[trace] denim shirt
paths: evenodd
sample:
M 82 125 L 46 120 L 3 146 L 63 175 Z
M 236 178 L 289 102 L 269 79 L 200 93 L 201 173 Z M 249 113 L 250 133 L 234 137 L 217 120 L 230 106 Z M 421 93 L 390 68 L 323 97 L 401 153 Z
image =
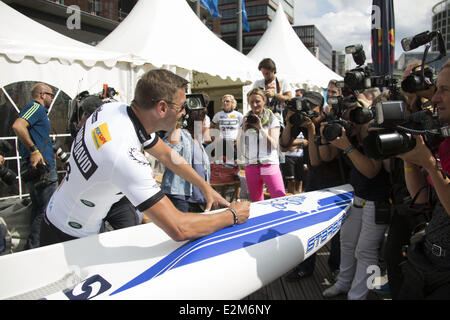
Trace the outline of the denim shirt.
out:
M 175 174 L 167 168 L 165 168 L 161 184 L 161 191 L 166 194 L 192 196 L 193 189 L 193 185 L 179 176 Z M 186 161 L 186 162 L 192 166 L 193 160 L 193 140 L 189 132 L 185 129 L 181 129 L 180 140 L 176 146 L 167 141 L 169 134 L 166 135 L 163 140 L 166 144 L 181 155 Z M 200 147 L 202 151 L 205 162 L 203 165 L 206 172 L 206 181 L 210 182 L 210 164 L 209 159 L 203 146 L 200 143 Z

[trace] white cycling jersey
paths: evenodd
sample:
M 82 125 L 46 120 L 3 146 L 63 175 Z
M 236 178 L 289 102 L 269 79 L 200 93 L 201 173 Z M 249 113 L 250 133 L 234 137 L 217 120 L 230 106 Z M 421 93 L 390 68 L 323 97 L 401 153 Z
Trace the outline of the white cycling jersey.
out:
M 147 149 L 153 147 L 159 139 L 156 134 L 147 135 L 143 127 L 132 111 L 127 105 L 120 103 L 110 103 L 102 106 L 90 116 L 72 144 L 71 156 L 66 175 L 57 190 L 53 195 L 47 207 L 46 215 L 49 221 L 62 232 L 75 237 L 83 237 L 99 233 L 102 222 L 112 205 L 125 195 L 131 202 L 135 206 L 142 212 L 151 207 L 164 196 L 154 178 L 150 164 L 143 154 L 143 148 Z

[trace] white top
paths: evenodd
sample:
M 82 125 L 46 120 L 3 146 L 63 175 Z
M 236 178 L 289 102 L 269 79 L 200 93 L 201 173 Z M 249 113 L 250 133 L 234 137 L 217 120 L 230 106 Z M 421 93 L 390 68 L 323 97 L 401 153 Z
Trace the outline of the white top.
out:
M 228 113 L 227 113 L 222 110 L 215 114 L 212 120 L 213 124 L 219 124 L 220 134 L 221 138 L 225 140 L 236 140 L 238 135 L 239 130 L 242 126 L 243 116 L 240 112 L 234 110 Z
M 48 220 L 61 231 L 75 237 L 83 237 L 99 233 L 102 222 L 111 206 L 125 195 L 138 210 L 144 211 L 161 199 L 163 195 L 153 176 L 150 164 L 142 152 L 144 145 L 147 150 L 157 143 L 158 137 L 154 134 L 148 136 L 140 123 L 127 105 L 119 103 L 110 103 L 102 106 L 90 116 L 72 144 L 71 156 L 68 169 L 65 177 L 49 202 L 46 213 Z
M 256 80 L 253 84 L 252 89 L 259 88 L 264 89 L 262 90 L 275 89 L 276 94 L 277 93 L 276 88 L 276 80 L 274 80 L 266 86 L 265 81 L 265 79 L 258 79 L 260 80 Z M 280 92 L 278 92 L 278 93 L 282 94 L 286 92 L 292 92 L 292 87 L 286 80 L 277 78 L 280 86 Z
M 254 129 L 249 129 L 244 133 L 245 155 L 245 165 L 261 163 L 266 164 L 279 164 L 278 146 L 275 147 L 270 145 L 266 137 L 263 136 L 261 132 L 255 133 L 258 131 Z M 272 114 L 269 121 L 264 125 L 262 129 L 268 133 L 270 128 L 280 127 L 280 123 L 277 117 Z
M 302 147 L 298 147 L 296 150 L 292 151 L 286 151 L 285 154 L 286 156 L 297 157 L 302 157 L 304 152 L 303 148 Z M 300 132 L 300 134 L 295 138 L 298 139 L 305 139 L 304 136 L 302 132 Z

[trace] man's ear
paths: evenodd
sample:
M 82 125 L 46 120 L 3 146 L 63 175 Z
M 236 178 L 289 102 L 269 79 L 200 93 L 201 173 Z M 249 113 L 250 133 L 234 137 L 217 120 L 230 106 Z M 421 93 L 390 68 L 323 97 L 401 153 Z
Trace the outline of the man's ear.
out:
M 156 106 L 157 110 L 159 115 L 161 116 L 165 115 L 166 111 L 167 113 L 168 108 L 168 104 L 162 100 L 158 102 Z

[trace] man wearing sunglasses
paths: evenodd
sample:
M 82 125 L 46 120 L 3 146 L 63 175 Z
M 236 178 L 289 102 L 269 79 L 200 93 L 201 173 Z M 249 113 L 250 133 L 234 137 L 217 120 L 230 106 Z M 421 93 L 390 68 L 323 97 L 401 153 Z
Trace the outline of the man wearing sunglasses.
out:
M 150 70 L 138 81 L 131 106 L 118 102 L 103 105 L 90 116 L 78 133 L 72 145 L 69 168 L 63 181 L 48 204 L 45 218 L 41 226 L 41 246 L 93 235 L 99 233 L 102 222 L 113 203 L 126 196 L 134 206 L 176 241 L 181 241 L 201 237 L 226 227 L 245 222 L 249 215 L 249 202 L 230 203 L 221 197 L 179 154 L 175 152 L 155 134 L 159 131 L 172 132 L 185 112 L 186 95 L 185 91 L 188 81 L 167 70 Z M 206 210 L 222 205 L 228 208 L 218 213 L 206 215 L 179 211 L 161 190 L 153 177 L 151 165 L 143 154 L 144 150 L 157 159 L 167 168 L 199 188 L 206 200 Z
M 31 90 L 31 95 L 32 101 L 23 108 L 12 127 L 19 140 L 19 153 L 21 157 L 21 171 L 32 170 L 36 170 L 36 166 L 45 166 L 47 172 L 46 177 L 37 175 L 36 179 L 26 182 L 27 189 L 30 195 L 32 201 L 31 224 L 29 237 L 25 249 L 31 249 L 39 246 L 40 232 L 40 225 L 44 215 L 45 209 L 50 198 L 57 186 L 57 174 L 55 166 L 55 159 L 51 141 L 49 137 L 50 131 L 50 122 L 47 114 L 53 100 L 54 96 L 52 89 L 48 85 L 41 83 L 36 83 Z

